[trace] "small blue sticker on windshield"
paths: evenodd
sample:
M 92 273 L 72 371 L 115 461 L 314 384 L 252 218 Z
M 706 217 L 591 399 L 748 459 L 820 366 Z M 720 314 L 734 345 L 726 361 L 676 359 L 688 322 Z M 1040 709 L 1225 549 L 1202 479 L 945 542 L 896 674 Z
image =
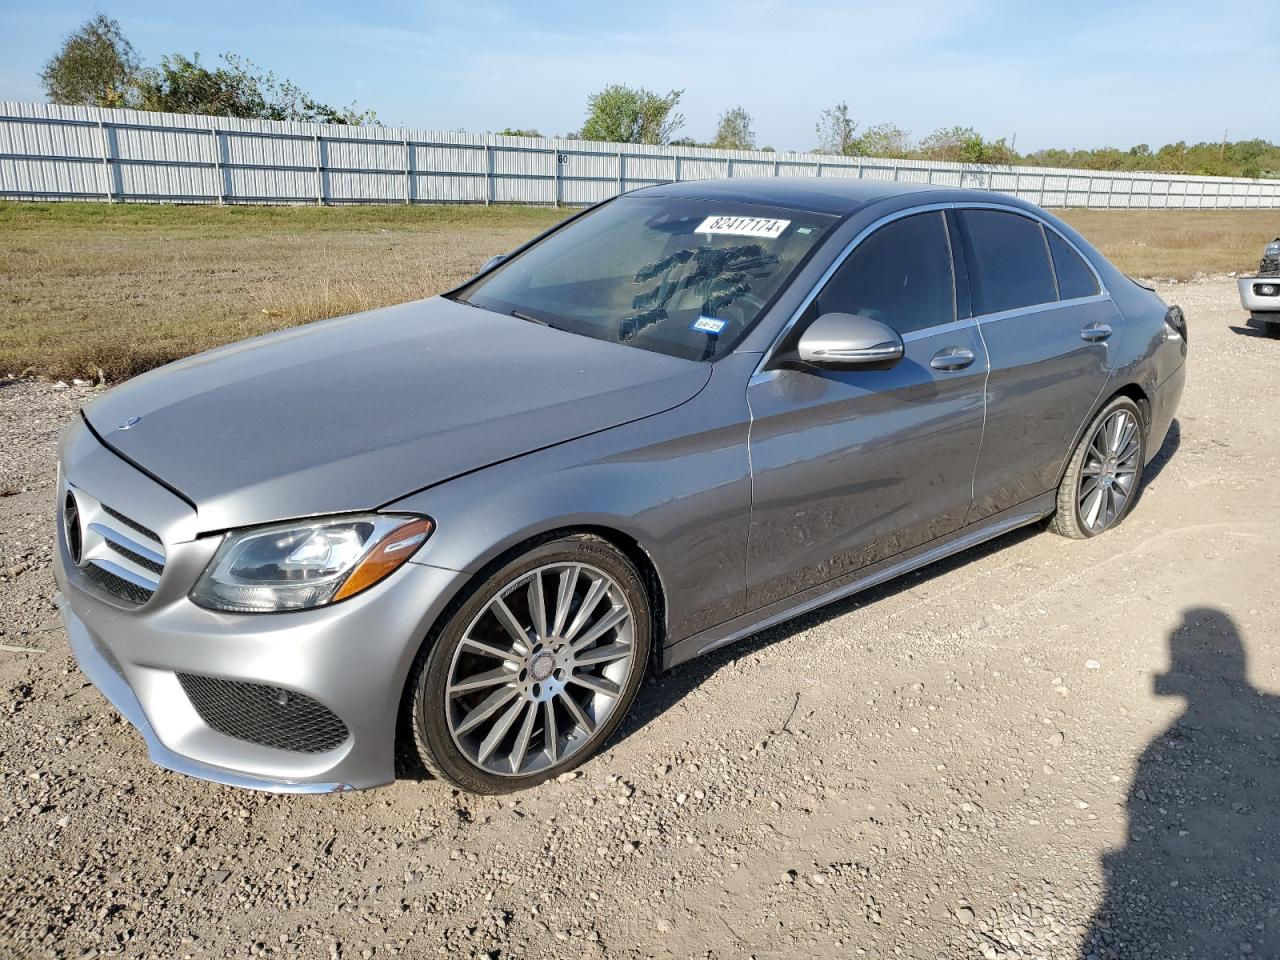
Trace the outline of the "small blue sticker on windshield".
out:
M 700 316 L 689 326 L 692 331 L 703 332 L 714 336 L 720 334 L 729 322 L 711 317 L 704 316 Z

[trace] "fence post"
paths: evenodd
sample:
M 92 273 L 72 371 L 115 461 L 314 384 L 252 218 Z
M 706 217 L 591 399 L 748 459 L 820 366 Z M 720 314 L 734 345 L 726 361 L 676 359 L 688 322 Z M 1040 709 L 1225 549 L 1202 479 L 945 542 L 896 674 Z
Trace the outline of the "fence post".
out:
M 316 201 L 317 205 L 324 205 L 324 192 L 322 166 L 322 150 L 321 139 L 318 132 L 313 135 L 313 139 L 315 155 L 315 181 Z
M 617 194 L 620 195 L 624 192 L 625 188 L 624 161 L 624 155 L 620 149 L 617 153 L 618 174 L 617 172 Z
M 220 156 L 221 151 L 219 130 L 215 127 L 210 129 L 213 154 L 213 160 L 217 199 L 219 205 L 223 205 L 225 201 L 225 185 Z
M 776 157 L 773 166 L 773 176 L 776 178 L 780 176 L 780 161 Z
M 402 136 L 404 148 L 405 169 L 404 184 L 404 201 L 406 205 L 410 205 L 412 201 L 412 153 L 407 134 L 407 130 L 402 127 Z
M 486 206 L 491 205 L 493 198 L 493 179 L 494 175 L 493 154 L 491 145 L 486 136 L 486 141 L 484 145 L 485 185 L 485 197 L 484 202 Z
M 733 158 L 726 158 L 726 173 L 725 175 L 726 179 L 732 178 L 733 172 Z
M 114 190 L 110 156 L 111 151 L 108 135 L 103 120 L 99 117 L 97 124 L 100 136 L 100 142 L 101 146 L 104 194 L 108 203 L 114 202 Z
M 677 154 L 674 158 L 674 182 L 681 182 L 681 156 Z
M 558 147 L 552 147 L 552 153 L 554 172 L 554 206 L 558 208 L 561 204 L 562 194 L 560 151 Z
M 821 178 L 822 174 L 822 167 L 823 165 L 820 161 L 815 163 L 815 177 Z

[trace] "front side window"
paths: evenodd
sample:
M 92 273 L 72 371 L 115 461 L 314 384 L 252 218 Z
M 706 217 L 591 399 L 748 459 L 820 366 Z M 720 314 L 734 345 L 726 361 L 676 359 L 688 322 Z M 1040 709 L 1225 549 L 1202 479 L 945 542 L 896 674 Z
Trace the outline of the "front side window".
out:
M 695 360 L 715 359 L 732 349 L 836 221 L 836 217 L 783 208 L 692 199 L 622 197 L 582 216 L 456 293 L 455 300 L 586 336 Z
M 953 321 L 955 317 L 954 283 L 950 250 L 943 212 L 937 211 L 912 215 L 887 224 L 859 243 L 820 293 L 817 302 L 817 314 L 836 312 L 860 315 L 883 322 L 902 334 Z
M 1097 279 L 1092 270 L 1072 248 L 1055 231 L 1047 230 L 1048 239 L 1057 278 L 1060 299 L 1067 300 L 1097 295 L 1100 291 Z
M 979 316 L 1055 302 L 1058 296 L 1044 230 L 1038 221 L 1015 214 L 983 209 L 958 210 L 959 230 L 965 250 L 974 314 Z

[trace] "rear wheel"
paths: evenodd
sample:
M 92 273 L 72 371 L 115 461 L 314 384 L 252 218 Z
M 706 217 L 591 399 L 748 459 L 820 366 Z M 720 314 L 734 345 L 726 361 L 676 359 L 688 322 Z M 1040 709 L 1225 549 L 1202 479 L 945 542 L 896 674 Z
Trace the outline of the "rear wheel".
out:
M 1070 459 L 1058 492 L 1056 513 L 1050 525 L 1055 532 L 1076 539 L 1093 537 L 1117 525 L 1131 509 L 1139 489 L 1145 456 L 1145 428 L 1141 412 L 1136 404 L 1128 397 L 1116 397 L 1096 416 Z
M 638 690 L 649 655 L 652 626 L 648 596 L 637 568 L 606 540 L 581 533 L 539 545 L 492 573 L 458 610 L 410 676 L 409 719 L 417 755 L 430 772 L 462 789 L 478 793 L 502 793 L 531 786 L 582 763 L 600 749 L 621 723 Z

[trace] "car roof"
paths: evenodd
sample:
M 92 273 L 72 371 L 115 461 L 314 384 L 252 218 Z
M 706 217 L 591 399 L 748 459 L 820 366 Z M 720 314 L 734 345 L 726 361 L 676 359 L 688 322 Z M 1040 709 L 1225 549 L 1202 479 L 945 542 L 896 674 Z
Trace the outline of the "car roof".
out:
M 736 178 L 673 182 L 631 191 L 628 196 L 700 199 L 779 206 L 811 212 L 845 216 L 875 202 L 900 197 L 939 192 L 940 188 L 935 185 L 843 177 L 787 177 Z

